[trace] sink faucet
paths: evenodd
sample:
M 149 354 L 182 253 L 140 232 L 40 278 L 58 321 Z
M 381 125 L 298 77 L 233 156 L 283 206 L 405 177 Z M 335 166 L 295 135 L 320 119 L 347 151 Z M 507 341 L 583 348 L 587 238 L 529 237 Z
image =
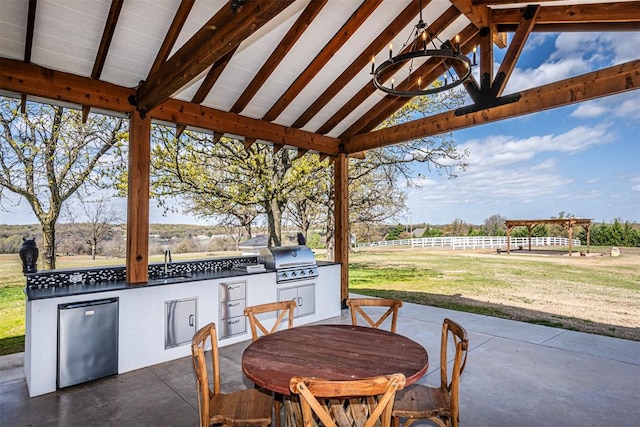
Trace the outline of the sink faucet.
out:
M 164 252 L 164 274 L 167 275 L 168 273 L 168 266 L 172 261 L 171 251 L 170 249 L 166 249 Z

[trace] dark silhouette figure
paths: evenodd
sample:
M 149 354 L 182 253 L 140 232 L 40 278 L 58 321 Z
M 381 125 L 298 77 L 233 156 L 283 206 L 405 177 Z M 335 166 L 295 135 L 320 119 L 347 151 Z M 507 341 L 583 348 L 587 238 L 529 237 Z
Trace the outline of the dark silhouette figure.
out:
M 298 232 L 297 235 L 297 241 L 298 245 L 306 245 L 306 240 L 304 236 L 301 232 Z

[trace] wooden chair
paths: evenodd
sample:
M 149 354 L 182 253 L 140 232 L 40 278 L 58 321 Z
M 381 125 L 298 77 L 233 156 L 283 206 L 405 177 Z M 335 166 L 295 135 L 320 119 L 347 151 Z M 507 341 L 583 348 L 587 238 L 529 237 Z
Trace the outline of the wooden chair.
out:
M 258 334 L 258 329 L 263 335 L 267 335 L 277 331 L 285 317 L 288 315 L 288 327 L 289 329 L 293 327 L 293 323 L 294 311 L 296 307 L 296 302 L 293 300 L 284 301 L 251 306 L 245 308 L 244 313 L 249 319 L 253 341 L 256 341 L 260 337 Z M 280 311 L 271 329 L 267 329 L 257 317 L 257 314 Z
M 276 332 L 284 319 L 288 314 L 288 328 L 293 328 L 293 320 L 296 303 L 293 299 L 279 302 L 250 306 L 245 308 L 244 313 L 249 319 L 253 342 L 260 338 L 258 331 L 262 332 L 263 336 Z M 257 317 L 257 314 L 280 311 L 271 329 L 267 329 Z M 274 393 L 274 402 L 275 424 L 277 427 L 281 427 L 281 418 L 280 414 L 283 403 L 283 396 L 278 393 Z
M 457 427 L 459 423 L 459 387 L 460 377 L 466 364 L 468 349 L 468 339 L 466 330 L 459 324 L 449 319 L 443 319 L 440 356 L 440 387 L 436 388 L 419 384 L 415 384 L 406 388 L 397 394 L 392 413 L 393 417 L 394 427 L 399 427 L 401 417 L 406 419 L 402 427 L 408 427 L 415 421 L 419 419 L 428 419 L 443 427 Z M 448 340 L 450 333 L 455 349 L 454 359 L 450 380 L 447 374 L 447 358 Z
M 290 389 L 295 395 L 299 395 L 302 415 L 303 427 L 312 427 L 314 423 L 313 414 L 319 419 L 318 425 L 329 427 L 349 427 L 353 426 L 372 427 L 376 425 L 387 427 L 391 425 L 391 411 L 396 391 L 402 389 L 405 384 L 405 378 L 402 373 L 365 379 L 346 381 L 335 381 L 313 378 L 293 377 L 290 382 Z M 345 399 L 350 402 L 345 405 Z
M 357 327 L 357 321 L 358 313 L 371 327 L 376 328 L 380 327 L 387 318 L 392 314 L 392 320 L 390 330 L 391 332 L 395 333 L 396 329 L 398 313 L 399 308 L 402 307 L 402 301 L 397 299 L 362 298 L 351 298 L 346 300 L 346 304 L 349 306 L 353 325 Z M 375 321 L 369 316 L 363 307 L 388 307 L 387 311 Z
M 220 424 L 233 427 L 268 426 L 271 422 L 272 397 L 256 389 L 248 389 L 226 394 L 221 393 L 220 386 L 220 374 L 217 337 L 214 323 L 210 323 L 197 331 L 192 340 L 192 358 L 197 384 L 200 426 L 204 427 L 213 424 Z M 211 369 L 213 376 L 211 386 L 209 382 L 209 372 L 205 355 L 205 349 L 207 345 L 208 340 L 211 346 L 211 358 L 212 364 Z

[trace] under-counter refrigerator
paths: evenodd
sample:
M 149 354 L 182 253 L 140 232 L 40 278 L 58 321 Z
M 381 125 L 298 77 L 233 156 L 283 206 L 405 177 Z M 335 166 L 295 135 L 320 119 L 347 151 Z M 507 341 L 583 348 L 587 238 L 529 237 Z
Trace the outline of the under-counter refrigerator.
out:
M 58 305 L 58 363 L 57 382 L 58 388 L 66 387 L 104 377 L 118 373 L 118 297 L 100 300 L 63 304 Z

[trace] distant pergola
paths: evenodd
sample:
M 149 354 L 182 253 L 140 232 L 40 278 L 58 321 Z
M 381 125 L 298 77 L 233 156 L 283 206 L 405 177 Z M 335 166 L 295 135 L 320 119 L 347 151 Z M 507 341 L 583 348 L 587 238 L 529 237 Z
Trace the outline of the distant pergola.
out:
M 507 252 L 510 253 L 510 235 L 513 228 L 517 226 L 525 226 L 528 230 L 529 251 L 531 251 L 531 238 L 533 229 L 539 225 L 544 225 L 548 224 L 561 225 L 568 231 L 569 239 L 569 257 L 572 253 L 572 231 L 574 226 L 581 226 L 587 231 L 587 254 L 590 250 L 590 229 L 591 219 L 569 218 L 563 218 L 559 219 L 547 219 L 525 220 L 506 220 L 505 224 L 507 228 Z

